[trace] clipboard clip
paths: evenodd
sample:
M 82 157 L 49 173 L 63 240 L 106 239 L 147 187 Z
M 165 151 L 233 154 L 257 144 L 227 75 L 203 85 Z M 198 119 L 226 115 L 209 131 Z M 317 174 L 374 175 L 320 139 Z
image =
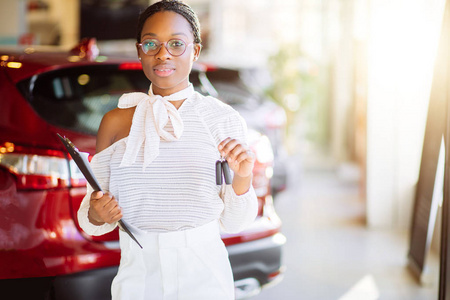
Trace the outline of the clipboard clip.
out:
M 64 137 L 66 136 L 62 137 L 67 143 L 68 145 L 72 147 L 72 149 L 79 152 L 78 148 L 76 148 L 74 144 L 66 137 Z

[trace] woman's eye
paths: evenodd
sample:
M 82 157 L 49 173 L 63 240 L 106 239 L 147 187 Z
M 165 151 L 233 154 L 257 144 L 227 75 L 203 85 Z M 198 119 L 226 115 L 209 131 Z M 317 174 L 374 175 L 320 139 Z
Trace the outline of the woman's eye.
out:
M 143 44 L 144 48 L 149 50 L 157 48 L 157 43 L 154 41 L 144 41 Z
M 171 40 L 169 43 L 169 47 L 176 48 L 180 48 L 184 46 L 184 42 L 180 40 Z

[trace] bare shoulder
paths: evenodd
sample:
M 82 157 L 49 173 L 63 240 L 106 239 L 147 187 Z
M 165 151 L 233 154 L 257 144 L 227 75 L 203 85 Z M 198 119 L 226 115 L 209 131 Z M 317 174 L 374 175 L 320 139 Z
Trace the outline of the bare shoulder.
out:
M 133 106 L 133 108 L 123 109 L 116 108 L 110 111 L 103 116 L 97 135 L 96 150 L 97 153 L 105 149 L 111 145 L 115 142 L 127 136 L 128 136 L 131 126 L 133 116 L 135 109 Z

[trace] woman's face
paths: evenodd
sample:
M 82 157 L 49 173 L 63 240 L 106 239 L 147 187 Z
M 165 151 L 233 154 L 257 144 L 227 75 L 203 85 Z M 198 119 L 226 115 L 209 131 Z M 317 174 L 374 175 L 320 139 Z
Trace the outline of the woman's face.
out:
M 172 56 L 163 45 L 157 54 L 150 56 L 145 54 L 139 46 L 138 48 L 138 55 L 141 59 L 143 70 L 146 76 L 153 83 L 153 93 L 164 96 L 172 94 L 181 90 L 187 87 L 189 83 L 189 74 L 191 70 L 193 61 L 199 56 L 201 45 L 193 43 L 194 39 L 189 22 L 183 16 L 171 11 L 165 11 L 156 13 L 147 19 L 144 24 L 141 36 L 141 42 L 147 39 L 155 39 L 162 43 L 164 43 L 172 39 L 181 39 L 188 45 L 185 52 L 180 56 Z

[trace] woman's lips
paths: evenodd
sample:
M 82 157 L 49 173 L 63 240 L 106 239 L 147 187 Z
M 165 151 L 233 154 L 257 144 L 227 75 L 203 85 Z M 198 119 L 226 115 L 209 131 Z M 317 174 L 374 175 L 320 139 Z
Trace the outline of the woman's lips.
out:
M 166 77 L 171 75 L 175 70 L 175 68 L 170 66 L 157 66 L 153 68 L 155 74 L 160 77 Z

